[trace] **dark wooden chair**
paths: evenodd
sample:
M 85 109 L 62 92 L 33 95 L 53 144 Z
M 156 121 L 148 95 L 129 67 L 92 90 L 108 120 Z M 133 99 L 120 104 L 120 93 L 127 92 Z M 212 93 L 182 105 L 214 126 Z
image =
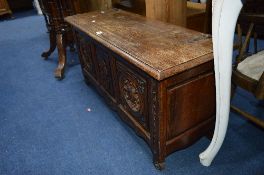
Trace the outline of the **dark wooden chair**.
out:
M 244 2 L 244 6 L 242 10 L 241 14 L 253 14 L 261 16 L 261 14 L 263 19 L 264 8 L 263 1 L 264 0 L 247 0 Z M 254 30 L 257 32 L 259 40 L 260 39 L 264 39 L 264 25 L 257 25 Z M 240 20 L 241 26 L 244 31 L 246 31 L 246 29 L 250 24 L 251 21 L 246 19 L 245 20 L 241 19 L 243 20 Z
M 57 46 L 58 50 L 59 60 L 58 66 L 55 71 L 55 77 L 61 80 L 64 76 L 64 71 L 66 63 L 66 47 L 70 45 L 71 51 L 74 51 L 74 43 L 73 34 L 70 26 L 64 21 L 64 17 L 71 16 L 69 15 L 73 15 L 76 13 L 74 7 L 73 2 L 70 0 L 65 1 L 59 0 L 39 0 L 40 7 L 43 13 L 48 31 L 49 33 L 50 43 L 50 47 L 48 51 L 42 53 L 42 57 L 46 59 L 53 53 Z
M 264 15 L 258 14 L 252 14 L 242 13 L 239 18 L 238 23 L 246 23 L 249 24 L 248 31 L 246 35 L 245 40 L 242 45 L 242 33 L 241 25 L 239 24 L 238 27 L 239 44 L 236 45 L 236 47 L 239 51 L 238 57 L 237 57 L 233 66 L 232 82 L 233 86 L 233 93 L 235 89 L 238 86 L 250 92 L 259 100 L 264 100 L 264 50 L 258 51 L 257 44 L 257 33 L 255 29 L 260 25 L 264 26 Z M 231 109 L 240 114 L 260 127 L 264 128 L 264 121 L 248 113 L 243 111 L 237 107 L 231 105 Z M 254 35 L 254 54 L 249 53 L 249 49 L 250 39 Z

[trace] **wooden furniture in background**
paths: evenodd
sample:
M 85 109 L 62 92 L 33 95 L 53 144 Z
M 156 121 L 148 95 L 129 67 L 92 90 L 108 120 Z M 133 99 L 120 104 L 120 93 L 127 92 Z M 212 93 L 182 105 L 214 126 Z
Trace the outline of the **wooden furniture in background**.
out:
M 186 0 L 176 0 L 178 1 L 170 0 L 166 1 L 162 0 L 156 0 L 154 1 L 150 0 L 146 0 L 146 16 L 151 19 L 155 19 L 163 21 L 168 22 L 185 27 L 198 31 L 205 33 L 211 33 L 211 17 L 212 1 L 208 0 L 206 4 L 205 4 L 190 2 Z
M 112 0 L 87 0 L 87 2 L 89 5 L 88 11 L 103 10 L 111 9 L 112 7 Z
M 74 5 L 75 3 L 76 10 L 78 13 L 82 13 L 91 11 L 102 10 L 106 10 L 112 8 L 112 0 L 73 0 Z
M 73 15 L 76 13 L 73 5 L 72 0 L 64 0 L 66 1 L 58 0 L 39 0 L 39 3 L 43 13 L 49 34 L 50 43 L 50 47 L 48 51 L 42 53 L 42 58 L 43 56 L 46 60 L 56 48 L 57 46 L 58 50 L 58 54 L 59 56 L 58 63 L 59 61 L 58 66 L 55 71 L 55 77 L 61 80 L 64 76 L 64 71 L 66 63 L 66 46 L 70 46 L 72 51 L 74 48 L 73 34 L 71 30 L 71 27 L 64 21 L 64 17 L 71 15 Z
M 208 0 L 206 4 L 196 3 L 185 0 L 167 0 L 169 1 L 159 0 L 115 0 L 112 5 L 117 8 L 121 9 L 135 13 L 145 16 L 149 18 L 171 23 L 192 29 L 198 31 L 205 33 L 211 33 L 211 20 L 212 12 L 211 14 L 212 5 L 212 1 Z
M 187 0 L 166 0 L 168 1 L 160 0 L 146 0 L 146 17 L 152 19 L 168 22 L 181 26 L 186 26 L 187 6 Z
M 261 0 L 246 0 L 244 3 L 242 11 L 244 13 L 250 13 L 259 14 L 263 14 L 264 10 L 263 1 Z
M 0 15 L 7 15 L 5 14 L 11 15 L 12 13 L 12 12 L 9 7 L 8 2 L 5 0 L 0 0 Z
M 14 11 L 18 11 L 22 10 L 33 9 L 33 0 L 7 0 L 9 4 L 11 10 Z
M 247 33 L 245 41 L 241 47 L 239 47 L 239 54 L 237 58 L 233 67 L 232 80 L 232 84 L 235 92 L 236 87 L 240 87 L 248 91 L 254 95 L 258 100 L 264 100 L 264 51 L 262 47 L 262 51 L 258 51 L 257 44 L 257 36 L 258 34 L 256 30 L 260 26 L 264 27 L 264 14 L 253 14 L 255 13 L 247 14 L 244 13 L 240 15 L 238 22 L 242 21 L 243 22 L 247 21 L 250 25 Z M 258 125 L 264 128 L 264 121 L 248 113 L 243 111 L 237 107 L 231 105 L 231 109 Z M 254 35 L 254 54 L 250 54 L 248 51 L 248 47 L 250 43 L 250 38 Z M 240 41 L 243 39 L 241 37 Z M 244 32 L 239 32 L 242 33 Z
M 146 7 L 145 0 L 113 0 L 113 7 L 127 11 L 138 14 L 145 16 L 146 16 Z
M 55 77 L 61 80 L 64 76 L 64 72 L 66 63 L 66 47 L 69 46 L 72 52 L 74 49 L 74 43 L 73 34 L 71 28 L 64 20 L 65 17 L 79 13 L 88 12 L 86 11 L 111 8 L 111 3 L 107 0 L 96 1 L 92 0 L 86 1 L 88 0 L 38 0 L 43 13 L 49 34 L 50 40 L 50 47 L 48 51 L 42 53 L 42 58 L 43 56 L 46 60 L 57 47 L 58 49 L 59 57 L 59 61 L 58 66 L 55 71 Z
M 207 0 L 206 5 L 205 3 L 201 3 L 187 2 L 187 23 L 186 27 L 190 29 L 191 29 L 205 33 L 210 33 L 211 35 L 212 27 L 212 22 L 211 24 L 212 18 L 212 0 Z
M 244 5 L 239 18 L 239 23 L 241 27 L 244 32 L 243 34 L 247 34 L 245 33 L 249 27 L 251 23 L 251 19 L 256 18 L 253 20 L 258 22 L 258 23 L 262 21 L 263 24 L 264 8 L 263 1 L 261 0 L 247 0 Z M 264 25 L 256 25 L 254 28 L 255 33 L 257 33 L 259 39 L 264 39 Z
M 170 24 L 157 21 L 150 20 L 131 13 L 120 10 L 110 10 L 103 13 L 98 12 L 94 12 L 76 15 L 66 18 L 66 21 L 73 25 L 76 33 L 76 38 L 83 74 L 87 83 L 91 83 L 114 109 L 119 113 L 121 118 L 125 121 L 147 142 L 151 149 L 153 154 L 153 161 L 157 169 L 164 168 L 165 157 L 177 150 L 182 149 L 187 147 L 203 136 L 211 134 L 214 126 L 215 104 L 215 92 L 212 47 L 211 38 L 207 35 Z

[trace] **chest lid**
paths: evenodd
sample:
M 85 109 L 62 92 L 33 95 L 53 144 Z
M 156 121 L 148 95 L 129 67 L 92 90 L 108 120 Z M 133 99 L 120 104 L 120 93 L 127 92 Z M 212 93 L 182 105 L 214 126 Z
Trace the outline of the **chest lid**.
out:
M 91 37 L 119 55 L 124 59 L 137 67 L 138 67 L 157 80 L 162 80 L 178 73 L 209 61 L 213 59 L 211 37 L 207 35 L 198 32 L 174 25 L 158 21 L 146 19 L 145 17 L 120 10 L 113 9 L 111 10 L 93 12 L 71 16 L 66 18 L 66 21 Z

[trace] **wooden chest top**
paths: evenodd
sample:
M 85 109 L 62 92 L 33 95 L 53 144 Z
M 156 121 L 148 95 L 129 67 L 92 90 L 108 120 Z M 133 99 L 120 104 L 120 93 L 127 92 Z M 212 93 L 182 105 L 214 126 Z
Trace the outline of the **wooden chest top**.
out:
M 181 27 L 157 21 L 147 19 L 141 16 L 120 10 L 112 9 L 112 10 L 97 12 L 93 12 L 71 16 L 66 18 L 66 21 L 78 29 L 91 37 L 119 55 L 127 61 L 141 69 L 157 80 L 162 80 L 176 74 L 209 61 L 213 59 L 211 37 L 207 35 Z

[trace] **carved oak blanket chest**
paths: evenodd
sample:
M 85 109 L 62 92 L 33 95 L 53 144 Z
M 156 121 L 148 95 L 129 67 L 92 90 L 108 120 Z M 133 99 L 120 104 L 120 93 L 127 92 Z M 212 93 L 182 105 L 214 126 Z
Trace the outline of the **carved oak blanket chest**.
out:
M 174 151 L 185 148 L 190 145 L 203 136 L 210 135 L 214 127 L 215 103 L 215 90 L 213 68 L 213 59 L 211 38 L 204 34 L 166 23 L 145 19 L 144 17 L 120 10 L 113 9 L 108 11 L 94 12 L 67 17 L 65 20 L 73 26 L 78 47 L 79 55 L 84 77 L 87 83 L 94 85 L 100 94 L 104 96 L 106 100 L 125 122 L 129 124 L 149 145 L 153 153 L 153 157 L 154 165 L 159 169 L 164 168 L 165 157 Z

